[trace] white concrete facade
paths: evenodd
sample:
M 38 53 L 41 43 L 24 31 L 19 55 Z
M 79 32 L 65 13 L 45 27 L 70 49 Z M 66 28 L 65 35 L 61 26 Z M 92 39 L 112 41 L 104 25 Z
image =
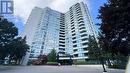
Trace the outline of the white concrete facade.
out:
M 94 28 L 94 24 L 92 23 L 90 15 L 88 9 L 86 4 L 85 6 L 85 4 L 81 2 L 82 3 L 78 3 L 72 6 L 66 14 L 65 12 L 65 18 L 66 34 L 66 52 L 72 55 L 73 55 L 73 59 L 87 59 L 88 57 L 88 49 L 87 47 L 89 46 L 87 46 L 89 35 L 92 35 L 96 37 L 96 30 Z

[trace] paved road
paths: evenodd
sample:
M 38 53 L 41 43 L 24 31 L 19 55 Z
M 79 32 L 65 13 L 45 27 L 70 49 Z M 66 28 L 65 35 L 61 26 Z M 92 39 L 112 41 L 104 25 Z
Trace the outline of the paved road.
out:
M 85 66 L 14 66 L 6 67 L 8 66 L 4 67 L 6 66 L 2 67 L 1 65 L 0 69 L 0 73 L 104 73 L 102 71 L 102 67 L 98 65 L 94 66 L 92 65 L 89 65 Z M 106 73 L 125 73 L 125 71 L 123 70 L 107 69 L 109 71 Z

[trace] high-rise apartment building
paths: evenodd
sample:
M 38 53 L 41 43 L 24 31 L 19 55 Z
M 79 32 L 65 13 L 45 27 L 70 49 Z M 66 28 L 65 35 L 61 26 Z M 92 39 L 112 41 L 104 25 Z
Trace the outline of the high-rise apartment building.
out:
M 73 59 L 84 59 L 84 60 L 88 58 L 88 51 L 87 46 L 89 35 L 93 35 L 96 36 L 96 34 L 93 23 L 92 23 L 91 19 L 87 6 L 83 2 L 75 4 L 71 7 L 70 8 L 66 13 L 62 13 L 51 9 L 47 7 L 43 9 L 36 7 L 33 9 L 29 17 L 25 26 L 25 30 L 23 34 L 23 37 L 27 36 L 26 37 L 28 45 L 29 43 L 30 48 L 30 52 L 29 56 L 32 60 L 32 58 L 36 58 L 41 54 L 47 54 L 53 49 L 55 49 L 60 56 L 65 56 L 63 55 L 69 54 L 73 56 Z
M 65 30 L 66 34 L 65 32 L 66 38 L 65 36 L 66 40 L 66 49 L 67 53 L 71 54 L 72 56 L 73 54 L 73 59 L 84 59 L 88 58 L 88 44 L 87 46 L 89 35 L 97 36 L 96 35 L 96 34 L 93 23 L 92 24 L 91 18 L 87 7 L 84 3 L 80 2 L 82 3 L 78 3 L 72 6 L 66 14 L 65 12 L 65 22 L 66 32 Z

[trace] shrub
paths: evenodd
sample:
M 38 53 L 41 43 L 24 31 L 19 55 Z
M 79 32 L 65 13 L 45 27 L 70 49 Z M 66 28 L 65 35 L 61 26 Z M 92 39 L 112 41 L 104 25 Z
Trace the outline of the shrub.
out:
M 46 64 L 48 60 L 46 55 L 40 55 L 39 54 L 38 59 L 41 65 L 42 64 Z
M 56 62 L 47 62 L 46 66 L 47 65 L 58 65 L 58 63 Z
M 74 61 L 74 64 L 77 65 L 83 65 L 88 63 L 85 61 Z

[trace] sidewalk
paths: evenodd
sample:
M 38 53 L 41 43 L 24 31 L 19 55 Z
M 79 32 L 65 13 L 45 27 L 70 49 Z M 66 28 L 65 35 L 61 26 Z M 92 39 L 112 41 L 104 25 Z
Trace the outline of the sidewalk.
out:
M 99 70 L 103 70 L 103 69 L 102 65 L 72 65 L 74 66 L 81 67 L 85 67 L 94 68 Z M 117 72 L 122 73 L 122 72 L 125 73 L 125 70 L 121 69 L 119 69 L 109 68 L 105 66 L 107 71 L 107 73 L 119 73 Z

